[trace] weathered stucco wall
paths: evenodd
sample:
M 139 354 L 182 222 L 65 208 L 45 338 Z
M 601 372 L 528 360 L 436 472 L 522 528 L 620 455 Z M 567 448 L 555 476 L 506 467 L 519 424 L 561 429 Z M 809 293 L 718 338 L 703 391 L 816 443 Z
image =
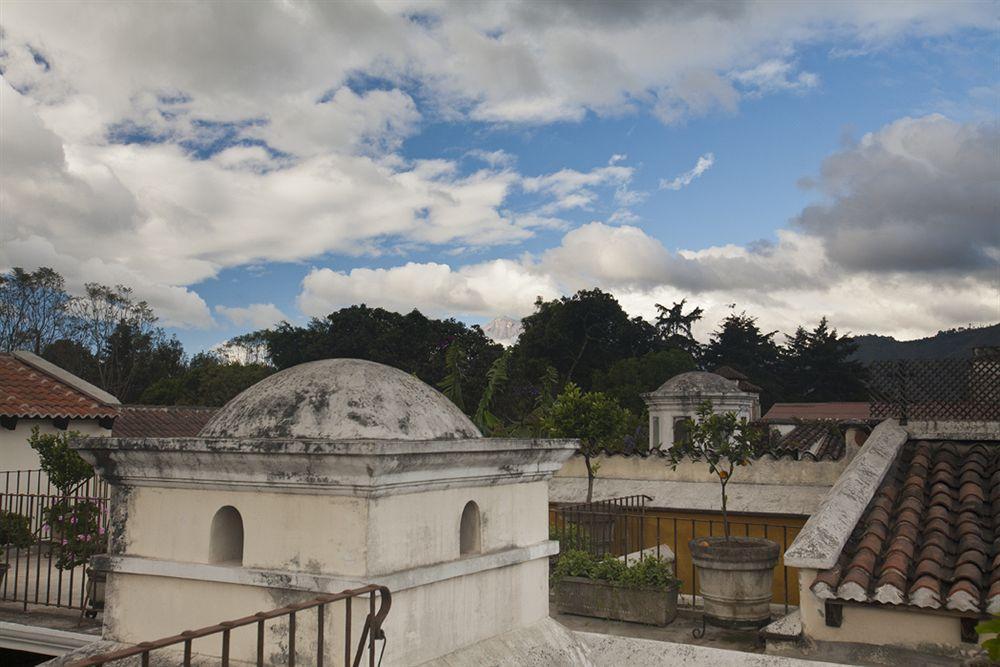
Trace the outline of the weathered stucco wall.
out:
M 266 569 L 335 573 L 350 576 L 365 575 L 366 540 L 365 525 L 367 505 L 362 499 L 323 495 L 311 496 L 251 491 L 135 487 L 125 501 L 128 505 L 125 526 L 126 552 L 131 555 L 177 561 L 208 563 L 212 519 L 217 511 L 224 506 L 233 506 L 241 513 L 244 530 L 243 566 Z
M 922 651 L 938 652 L 968 648 L 970 644 L 962 644 L 960 619 L 954 617 L 882 606 L 844 605 L 841 628 L 826 626 L 824 601 L 817 597 L 809 588 L 816 576 L 817 570 L 804 569 L 799 571 L 800 602 L 799 606 L 803 635 L 813 641 L 840 642 L 895 646 Z
M 485 553 L 515 546 L 527 546 L 547 540 L 547 514 L 548 494 L 546 481 L 518 485 L 516 493 L 506 486 L 458 488 L 376 498 L 371 502 L 368 529 L 369 539 L 368 572 L 370 576 L 453 560 L 460 556 L 459 536 L 462 513 L 468 501 L 474 501 L 478 505 L 481 524 L 481 552 Z
M 0 428 L 0 471 L 17 470 L 36 470 L 40 467 L 38 455 L 28 444 L 28 439 L 32 433 L 32 429 L 37 426 L 42 433 L 57 433 L 62 432 L 55 427 L 51 419 L 18 419 L 15 429 L 11 430 Z M 101 428 L 96 420 L 71 420 L 67 430 L 74 430 L 86 436 L 110 436 L 110 430 Z
M 807 461 L 759 459 L 749 466 L 742 467 L 734 473 L 731 484 L 774 484 L 831 487 L 849 463 L 851 450 L 846 457 L 836 461 Z M 708 464 L 688 461 L 682 461 L 674 471 L 664 459 L 654 456 L 644 458 L 639 456 L 610 456 L 602 455 L 593 459 L 599 464 L 598 477 L 605 479 L 622 479 L 656 481 L 707 482 L 718 485 L 718 479 L 708 471 Z M 574 456 L 565 463 L 555 476 L 587 478 L 583 456 Z
M 401 592 L 393 597 L 393 605 L 385 626 L 390 642 L 383 665 L 416 665 L 490 637 L 537 622 L 548 616 L 548 561 L 544 558 L 516 565 L 487 571 Z
M 393 593 L 391 611 L 384 626 L 389 640 L 382 665 L 416 665 L 493 636 L 535 623 L 548 615 L 547 559 L 542 558 L 510 566 L 493 569 Z M 113 572 L 109 578 L 109 594 L 116 602 L 105 614 L 104 638 L 125 643 L 136 643 L 232 619 L 314 597 L 312 593 L 226 583 Z M 299 665 L 315 662 L 317 616 L 315 610 L 297 613 L 296 655 Z M 326 608 L 325 652 L 338 664 L 344 645 L 344 602 L 337 602 Z M 266 624 L 266 665 L 287 663 L 288 631 L 287 620 L 274 620 Z M 253 660 L 256 653 L 256 627 L 252 626 L 231 633 L 231 654 L 234 659 Z M 368 605 L 355 599 L 352 609 L 352 646 L 357 646 Z M 222 639 L 218 636 L 193 643 L 194 652 L 210 656 L 220 656 Z

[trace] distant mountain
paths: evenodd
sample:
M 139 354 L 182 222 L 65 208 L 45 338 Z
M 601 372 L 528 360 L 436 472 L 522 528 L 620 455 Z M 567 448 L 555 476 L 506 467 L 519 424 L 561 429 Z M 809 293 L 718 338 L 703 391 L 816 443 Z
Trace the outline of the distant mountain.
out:
M 490 339 L 507 347 L 514 345 L 522 331 L 522 326 L 519 320 L 504 316 L 501 316 L 494 319 L 486 325 L 482 327 L 484 332 Z
M 859 346 L 854 358 L 865 363 L 885 360 L 904 359 L 934 359 L 971 356 L 973 347 L 1000 346 L 1000 324 L 983 327 L 942 331 L 932 337 L 906 341 L 899 341 L 890 336 L 865 335 L 853 337 Z

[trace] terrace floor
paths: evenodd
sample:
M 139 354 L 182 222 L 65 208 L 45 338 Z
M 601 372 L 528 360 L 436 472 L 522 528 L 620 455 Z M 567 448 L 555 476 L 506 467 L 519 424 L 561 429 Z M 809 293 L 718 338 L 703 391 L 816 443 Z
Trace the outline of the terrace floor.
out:
M 701 613 L 690 609 L 679 609 L 677 618 L 670 624 L 664 627 L 608 620 L 560 613 L 553 602 L 550 606 L 550 617 L 573 631 L 658 641 L 754 654 L 761 656 L 778 656 L 809 661 L 850 665 L 869 665 L 875 667 L 895 666 L 908 667 L 917 664 L 928 667 L 946 667 L 977 663 L 970 663 L 958 658 L 949 658 L 883 647 L 862 648 L 847 646 L 834 650 L 829 647 L 821 649 L 807 647 L 793 641 L 782 641 L 767 648 L 756 631 L 738 631 L 709 626 L 701 639 L 693 637 L 693 629 L 701 627 Z

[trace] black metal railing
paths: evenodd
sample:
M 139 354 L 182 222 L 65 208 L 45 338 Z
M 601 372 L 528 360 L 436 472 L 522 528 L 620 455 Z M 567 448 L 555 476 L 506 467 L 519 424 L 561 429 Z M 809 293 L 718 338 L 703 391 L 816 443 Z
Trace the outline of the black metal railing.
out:
M 550 538 L 560 542 L 560 552 L 577 549 L 587 551 L 599 557 L 609 554 L 627 559 L 630 554 L 650 554 L 660 557 L 666 556 L 664 545 L 673 552 L 675 576 L 682 580 L 681 591 L 692 608 L 698 605 L 697 570 L 691 556 L 689 541 L 696 538 L 724 535 L 724 525 L 721 517 L 713 513 L 678 512 L 650 509 L 644 505 L 635 509 L 614 507 L 603 509 L 592 504 L 550 508 Z M 730 515 L 730 534 L 735 536 L 762 537 L 779 543 L 781 555 L 775 568 L 773 588 L 775 603 L 782 604 L 786 610 L 798 604 L 797 569 L 784 566 L 784 553 L 801 528 L 801 521 L 777 517 L 766 522 Z
M 68 495 L 60 493 L 47 484 L 41 492 L 0 492 L 0 515 L 7 523 L 7 543 L 0 546 L 0 565 L 4 565 L 5 574 L 0 582 L 0 601 L 21 603 L 26 611 L 29 604 L 82 609 L 86 601 L 87 568 L 85 562 L 77 562 L 70 552 L 75 550 L 75 545 L 105 545 L 109 516 L 109 501 L 108 484 L 93 478 L 82 483 Z M 10 488 L 22 488 L 30 480 L 35 489 L 42 489 L 43 481 L 37 475 L 9 474 Z M 53 525 L 53 513 L 65 517 L 64 525 Z M 75 519 L 86 519 L 86 526 L 81 523 L 78 531 Z M 93 553 L 107 550 L 94 546 Z
M 868 367 L 869 378 L 870 410 L 872 419 L 896 418 L 904 423 L 908 420 L 968 421 L 1000 421 L 1000 353 L 990 349 L 969 357 L 932 360 L 900 360 L 877 362 Z
M 143 667 L 149 667 L 152 652 L 173 648 L 184 653 L 179 664 L 189 667 L 192 663 L 195 640 L 219 635 L 219 649 L 207 657 L 217 658 L 221 667 L 229 667 L 231 661 L 246 665 L 250 659 L 249 655 L 231 658 L 231 642 L 233 630 L 256 625 L 256 645 L 254 653 L 258 667 L 277 663 L 266 652 L 266 622 L 278 619 L 286 619 L 288 633 L 284 643 L 278 648 L 284 662 L 290 667 L 294 667 L 298 659 L 297 642 L 300 614 L 315 609 L 315 654 L 303 655 L 301 663 L 323 667 L 328 661 L 326 630 L 328 606 L 344 601 L 344 635 L 342 647 L 343 665 L 359 667 L 366 654 L 368 667 L 373 667 L 380 662 L 388 640 L 382 627 L 391 606 L 391 593 L 385 586 L 370 585 L 334 594 L 322 595 L 306 601 L 197 629 L 185 631 L 177 635 L 138 644 L 132 647 L 91 657 L 71 663 L 71 667 L 96 667 L 138 656 Z M 352 600 L 368 597 L 369 608 L 356 647 L 352 635 Z M 376 662 L 376 641 L 384 642 Z M 376 609 L 376 597 L 380 603 Z

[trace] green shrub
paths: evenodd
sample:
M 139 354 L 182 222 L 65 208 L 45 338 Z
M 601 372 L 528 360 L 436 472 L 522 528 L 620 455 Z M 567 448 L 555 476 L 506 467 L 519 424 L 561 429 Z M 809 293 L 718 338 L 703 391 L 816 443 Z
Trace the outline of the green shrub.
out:
M 0 554 L 4 547 L 11 547 L 22 548 L 30 546 L 33 542 L 33 538 L 28 517 L 13 512 L 5 511 L 0 511 Z
M 560 553 L 576 550 L 585 550 L 590 541 L 590 536 L 587 530 L 583 527 L 577 524 L 571 523 L 565 523 L 564 525 L 550 524 L 549 535 L 549 539 L 558 541 L 560 545 Z
M 570 550 L 560 556 L 553 571 L 553 582 L 566 577 L 578 577 L 620 584 L 630 588 L 653 588 L 666 589 L 678 581 L 673 575 L 670 563 L 653 555 L 645 555 L 638 559 L 627 563 L 609 554 L 599 558 L 586 551 Z
M 72 449 L 69 443 L 74 439 L 81 438 L 81 433 L 74 431 L 67 431 L 59 433 L 41 433 L 37 425 L 33 430 L 28 442 L 39 455 L 40 465 L 52 484 L 64 494 L 70 493 L 74 488 L 94 474 L 93 468 Z

